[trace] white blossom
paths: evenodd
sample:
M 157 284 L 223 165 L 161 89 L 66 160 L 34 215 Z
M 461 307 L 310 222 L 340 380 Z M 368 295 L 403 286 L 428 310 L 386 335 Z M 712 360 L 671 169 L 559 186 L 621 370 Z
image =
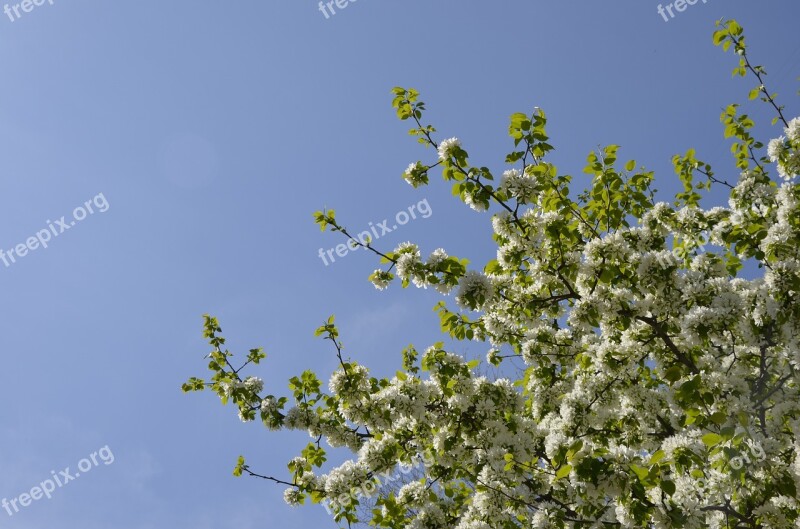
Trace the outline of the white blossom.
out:
M 257 394 L 263 390 L 264 384 L 263 380 L 257 377 L 252 377 L 247 377 L 243 382 L 243 385 L 247 390 Z
M 427 168 L 418 161 L 410 164 L 403 174 L 403 178 L 407 181 L 406 182 L 414 187 L 418 187 L 426 182 L 426 172 Z
M 790 141 L 795 142 L 800 141 L 800 117 L 795 117 L 789 121 L 787 125 L 784 130 L 786 136 Z
M 439 158 L 442 162 L 448 159 L 452 156 L 453 149 L 461 146 L 460 140 L 456 138 L 449 138 L 441 142 L 438 147 L 438 152 Z
M 490 279 L 482 273 L 472 270 L 466 273 L 459 283 L 459 288 L 456 296 L 456 300 L 460 306 L 467 308 L 471 308 L 474 304 L 469 300 L 484 300 L 482 301 L 476 301 L 474 305 L 480 305 L 484 303 L 492 297 L 494 290 Z

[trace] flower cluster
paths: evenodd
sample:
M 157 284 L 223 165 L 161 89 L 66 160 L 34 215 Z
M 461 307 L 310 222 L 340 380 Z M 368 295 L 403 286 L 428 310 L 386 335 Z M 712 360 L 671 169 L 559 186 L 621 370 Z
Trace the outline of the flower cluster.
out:
M 407 183 L 411 185 L 415 188 L 428 183 L 428 176 L 427 172 L 428 168 L 419 162 L 415 162 L 410 164 L 403 174 L 403 177 Z
M 790 120 L 784 130 L 785 135 L 771 140 L 768 145 L 768 155 L 771 161 L 776 164 L 779 175 L 788 181 L 800 174 L 800 116 Z
M 499 189 L 505 192 L 508 196 L 513 198 L 522 203 L 529 203 L 534 200 L 537 189 L 537 183 L 535 179 L 528 175 L 524 175 L 518 169 L 512 169 L 504 172 L 502 176 L 501 183 Z
M 438 156 L 441 161 L 449 160 L 455 154 L 455 150 L 461 148 L 461 141 L 457 138 L 449 138 L 441 142 L 438 147 Z

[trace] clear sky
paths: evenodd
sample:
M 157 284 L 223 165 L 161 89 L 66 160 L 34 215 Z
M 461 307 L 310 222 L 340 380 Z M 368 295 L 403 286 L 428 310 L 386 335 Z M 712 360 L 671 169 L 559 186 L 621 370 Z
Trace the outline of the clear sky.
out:
M 633 158 L 655 171 L 664 201 L 678 188 L 669 158 L 693 146 L 724 178 L 736 178 L 718 117 L 723 106 L 744 100 L 753 82 L 730 78 L 735 58 L 710 44 L 714 19 L 735 17 L 747 31 L 754 59 L 769 69 L 769 88 L 782 94 L 789 116 L 800 114 L 796 93 L 800 74 L 799 3 L 795 0 L 702 0 L 665 22 L 654 0 L 579 1 L 359 0 L 326 19 L 313 0 L 185 0 L 121 2 L 49 0 L 0 14 L 3 81 L 0 85 L 0 249 L 16 258 L 7 268 L 0 260 L 0 402 L 0 498 L 15 499 L 52 475 L 107 446 L 114 457 L 11 516 L 0 509 L 0 527 L 19 529 L 279 528 L 336 527 L 321 506 L 293 509 L 283 504 L 281 487 L 230 475 L 238 454 L 245 454 L 255 470 L 285 477 L 285 462 L 309 441 L 304 434 L 272 434 L 258 424 L 243 424 L 211 394 L 183 395 L 178 388 L 188 376 L 206 374 L 201 314 L 217 315 L 234 352 L 264 345 L 269 358 L 258 372 L 272 393 L 285 393 L 286 379 L 311 367 L 326 375 L 336 366 L 334 352 L 312 332 L 330 314 L 336 314 L 349 355 L 386 374 L 400 366 L 400 350 L 410 342 L 422 348 L 439 339 L 434 292 L 394 288 L 379 294 L 365 279 L 378 263 L 359 250 L 325 266 L 318 253 L 344 241 L 315 227 L 311 213 L 327 205 L 351 230 L 360 231 L 414 205 L 428 212 L 376 241 L 382 249 L 413 239 L 425 253 L 439 247 L 479 264 L 492 257 L 489 216 L 474 213 L 455 200 L 440 178 L 416 191 L 399 177 L 409 162 L 434 156 L 410 138 L 390 107 L 392 86 L 418 88 L 441 137 L 459 136 L 474 162 L 500 172 L 512 144 L 507 136 L 508 115 L 540 106 L 548 113 L 555 162 L 579 184 L 587 153 L 600 145 L 619 143 L 623 159 Z M 12 253 L 38 232 L 48 247 Z M 462 353 L 483 358 L 487 346 L 475 343 L 459 346 Z M 754 107 L 753 115 L 765 122 L 766 108 Z

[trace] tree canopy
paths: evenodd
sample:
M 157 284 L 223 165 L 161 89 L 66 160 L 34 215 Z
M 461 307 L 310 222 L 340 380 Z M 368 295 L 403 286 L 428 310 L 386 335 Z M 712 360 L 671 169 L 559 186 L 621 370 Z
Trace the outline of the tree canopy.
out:
M 241 457 L 233 473 L 257 476 L 285 485 L 288 504 L 322 503 L 341 526 L 364 522 L 381 528 L 472 529 L 638 527 L 788 528 L 800 525 L 800 379 L 800 183 L 800 118 L 791 119 L 765 85 L 766 69 L 751 62 L 742 28 L 734 21 L 719 21 L 713 42 L 739 57 L 734 74 L 755 80 L 749 99 L 762 99 L 778 132 L 769 143 L 754 138 L 755 121 L 733 103 L 721 115 L 725 136 L 731 139 L 737 178 L 721 177 L 692 150 L 672 160 L 684 188 L 671 204 L 655 200 L 654 174 L 633 161 L 620 161 L 616 144 L 589 154 L 585 169 L 591 185 L 575 194 L 571 178 L 548 161 L 547 117 L 542 109 L 511 115 L 509 130 L 515 148 L 503 160 L 511 167 L 498 176 L 489 167 L 472 165 L 467 148 L 456 138 L 435 140 L 436 129 L 424 121 L 425 106 L 414 89 L 394 88 L 393 108 L 422 144 L 436 149 L 434 160 L 413 162 L 402 176 L 413 187 L 429 185 L 429 174 L 437 168 L 464 204 L 491 217 L 497 258 L 478 267 L 439 248 L 424 258 L 417 244 L 405 243 L 389 252 L 352 239 L 379 257 L 382 266 L 369 277 L 378 290 L 396 283 L 438 290 L 444 299 L 436 305 L 443 333 L 452 338 L 489 344 L 486 363 L 497 366 L 503 377 L 485 377 L 479 360 L 468 361 L 439 342 L 419 352 L 413 345 L 402 351 L 401 367 L 393 378 L 371 377 L 368 367 L 345 357 L 333 316 L 315 331 L 335 349 L 340 365 L 326 385 L 312 369 L 290 379 L 288 395 L 267 389 L 256 375 L 245 374 L 266 357 L 262 349 L 250 350 L 243 365 L 235 365 L 216 318 L 205 315 L 204 334 L 211 346 L 208 379 L 192 378 L 182 387 L 186 391 L 213 390 L 223 402 L 235 405 L 243 422 L 259 420 L 268 428 L 307 431 L 312 441 L 290 461 L 284 479 L 258 474 Z M 314 214 L 319 227 L 353 238 L 331 209 Z M 713 186 L 729 194 L 728 207 L 703 207 L 702 201 Z M 347 450 L 352 455 L 341 465 L 326 464 L 330 448 Z M 525 363 L 521 371 L 510 366 L 511 357 Z

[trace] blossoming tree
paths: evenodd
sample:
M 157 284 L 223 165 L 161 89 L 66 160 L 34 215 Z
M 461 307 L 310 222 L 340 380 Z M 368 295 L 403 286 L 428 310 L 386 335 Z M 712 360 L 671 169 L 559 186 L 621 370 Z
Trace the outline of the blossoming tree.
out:
M 395 282 L 433 288 L 445 295 L 456 289 L 455 308 L 442 301 L 437 306 L 443 332 L 455 339 L 489 343 L 488 362 L 515 376 L 489 379 L 479 375 L 479 361 L 467 362 L 438 343 L 420 353 L 412 346 L 402 352 L 402 368 L 393 379 L 371 377 L 367 367 L 345 359 L 333 317 L 316 331 L 335 348 L 340 365 L 326 387 L 312 370 L 290 380 L 288 396 L 266 395 L 261 379 L 243 373 L 266 357 L 260 348 L 250 351 L 243 366 L 234 366 L 216 318 L 205 317 L 205 336 L 212 347 L 209 380 L 191 378 L 184 391 L 211 389 L 225 402 L 234 403 L 243 421 L 261 420 L 269 429 L 307 430 L 313 440 L 290 463 L 284 480 L 256 473 L 240 458 L 234 473 L 261 477 L 287 486 L 285 498 L 289 504 L 323 503 L 340 526 L 363 522 L 382 528 L 503 529 L 535 527 L 800 527 L 800 379 L 800 171 L 800 118 L 789 119 L 764 84 L 765 70 L 750 62 L 742 29 L 735 21 L 720 21 L 713 42 L 738 54 L 737 74 L 757 79 L 749 99 L 763 99 L 784 134 L 765 146 L 753 137 L 754 121 L 733 104 L 722 113 L 726 136 L 732 138 L 738 183 L 720 178 L 691 151 L 672 160 L 684 187 L 673 204 L 655 201 L 651 186 L 654 175 L 631 162 L 619 164 L 616 145 L 588 155 L 589 188 L 574 196 L 570 179 L 549 162 L 545 112 L 512 115 L 509 129 L 515 148 L 504 160 L 512 166 L 496 183 L 490 168 L 473 166 L 459 139 L 434 140 L 435 128 L 423 123 L 424 106 L 415 90 L 395 88 L 393 104 L 400 119 L 415 123 L 411 133 L 438 151 L 438 160 L 410 164 L 403 177 L 414 187 L 427 185 L 430 171 L 438 167 L 461 200 L 477 211 L 490 210 L 498 257 L 478 269 L 438 248 L 424 260 L 417 245 L 408 243 L 385 253 L 364 242 L 385 264 L 370 277 L 380 290 Z M 728 206 L 705 209 L 700 205 L 703 192 L 717 185 L 729 194 Z M 315 214 L 318 225 L 353 238 L 330 210 Z M 352 451 L 344 465 L 325 465 L 329 447 Z M 399 484 L 380 479 L 399 467 L 406 476 Z M 511 357 L 524 361 L 523 372 L 503 363 Z

